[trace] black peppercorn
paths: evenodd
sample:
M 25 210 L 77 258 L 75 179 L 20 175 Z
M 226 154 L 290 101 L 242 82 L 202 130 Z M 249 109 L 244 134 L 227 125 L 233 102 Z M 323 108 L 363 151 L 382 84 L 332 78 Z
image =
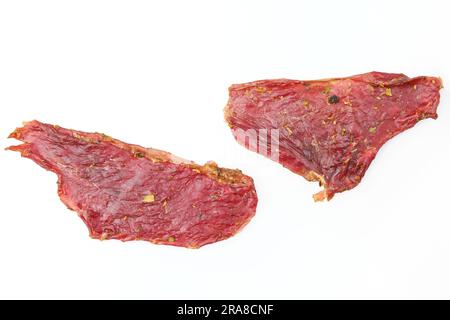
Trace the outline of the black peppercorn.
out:
M 333 95 L 328 98 L 328 103 L 333 104 L 335 104 L 339 102 L 339 97 L 335 95 Z

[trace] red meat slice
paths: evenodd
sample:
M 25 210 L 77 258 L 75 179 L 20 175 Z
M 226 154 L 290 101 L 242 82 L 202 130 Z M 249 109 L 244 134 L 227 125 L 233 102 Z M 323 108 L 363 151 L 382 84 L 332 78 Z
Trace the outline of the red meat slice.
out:
M 402 74 L 393 74 L 373 72 L 350 77 L 312 81 L 282 80 L 263 80 L 244 84 L 232 85 L 229 89 L 229 100 L 225 110 L 225 117 L 236 138 L 244 133 L 264 129 L 263 135 L 247 134 L 246 139 L 236 139 L 242 144 L 256 152 L 254 145 L 247 140 L 259 136 L 259 149 L 270 150 L 266 152 L 260 152 L 278 161 L 287 168 L 311 181 L 318 181 L 325 189 L 313 196 L 315 200 L 331 199 L 334 194 L 353 188 L 358 185 L 371 162 L 383 144 L 397 134 L 413 126 L 419 121 L 426 118 L 437 118 L 436 109 L 439 102 L 439 91 L 442 87 L 441 79 L 433 77 L 423 77 L 409 78 Z M 266 131 L 278 132 L 275 140 L 267 138 Z
M 239 231 L 254 216 L 257 204 L 257 197 L 252 179 L 237 170 L 219 168 L 215 163 L 209 162 L 203 166 L 178 158 L 167 152 L 128 144 L 99 133 L 87 133 L 66 129 L 32 120 L 14 131 L 10 136 L 25 143 L 7 149 L 21 152 L 22 156 L 31 159 L 44 168 L 58 174 L 58 193 L 61 199 L 70 209 L 75 210 L 87 226 L 91 237 L 97 239 L 146 240 L 153 243 L 195 248 L 231 237 Z

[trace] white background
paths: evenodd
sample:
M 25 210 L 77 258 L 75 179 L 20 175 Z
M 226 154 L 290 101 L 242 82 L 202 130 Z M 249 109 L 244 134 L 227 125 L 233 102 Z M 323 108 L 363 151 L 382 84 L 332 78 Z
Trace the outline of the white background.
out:
M 195 250 L 139 242 L 99 241 L 90 239 L 86 228 L 75 213 L 65 208 L 56 194 L 56 176 L 16 153 L 0 151 L 0 298 L 289 298 L 450 298 L 450 214 L 448 198 L 450 151 L 450 111 L 448 89 L 442 89 L 438 121 L 426 120 L 387 143 L 381 150 L 360 185 L 326 203 L 314 203 L 311 196 L 320 188 L 273 162 L 243 148 L 236 143 L 223 119 L 222 110 L 227 100 L 227 89 L 230 84 L 268 78 L 311 79 L 349 75 L 371 71 L 402 72 L 410 76 L 429 75 L 450 79 L 449 1 L 88 1 L 0 1 L 0 148 L 16 143 L 5 138 L 21 121 L 34 119 L 79 130 L 103 132 L 127 142 L 163 149 L 200 163 L 215 159 L 223 167 L 239 168 L 254 178 L 259 197 L 257 214 L 248 226 L 233 238 Z

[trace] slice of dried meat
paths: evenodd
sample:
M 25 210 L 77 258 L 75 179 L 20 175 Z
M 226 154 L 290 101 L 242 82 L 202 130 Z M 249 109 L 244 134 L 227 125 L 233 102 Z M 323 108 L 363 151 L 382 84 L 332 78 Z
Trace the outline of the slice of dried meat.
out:
M 32 120 L 14 131 L 10 136 L 25 143 L 7 149 L 21 152 L 22 156 L 31 159 L 44 168 L 58 174 L 58 193 L 61 199 L 70 209 L 75 210 L 87 226 L 91 237 L 96 239 L 145 240 L 155 243 L 195 248 L 231 237 L 239 231 L 254 216 L 257 204 L 257 197 L 252 179 L 237 170 L 220 168 L 212 161 L 203 166 L 178 158 L 167 152 L 128 144 L 99 133 L 87 133 L 66 129 Z
M 232 85 L 229 89 L 229 100 L 225 110 L 225 117 L 237 140 L 251 150 L 259 152 L 277 161 L 287 168 L 311 181 L 318 181 L 325 189 L 313 196 L 315 200 L 331 199 L 334 194 L 353 188 L 358 184 L 380 148 L 388 140 L 397 134 L 411 127 L 424 118 L 437 118 L 436 109 L 439 102 L 439 91 L 442 87 L 441 79 L 434 77 L 423 77 L 409 78 L 402 74 L 393 74 L 372 72 L 351 77 L 311 81 L 302 81 L 282 79 L 257 81 L 244 84 Z

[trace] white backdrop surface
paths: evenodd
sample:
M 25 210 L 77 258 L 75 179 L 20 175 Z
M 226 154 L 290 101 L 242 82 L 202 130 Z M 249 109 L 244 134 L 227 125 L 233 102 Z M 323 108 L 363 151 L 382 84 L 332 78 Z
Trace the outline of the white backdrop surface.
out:
M 2 149 L 17 142 L 6 139 L 7 135 L 24 120 L 37 120 L 80 130 L 104 132 L 123 141 L 166 150 L 199 163 L 214 160 L 224 167 L 239 168 L 254 178 L 259 197 L 257 214 L 248 226 L 233 238 L 195 250 L 155 245 L 144 242 L 99 241 L 90 239 L 82 221 L 61 203 L 56 193 L 56 176 L 12 152 L 0 151 L 0 298 L 146 298 L 150 299 L 281 298 L 293 299 L 336 298 L 450 298 L 450 214 L 448 198 L 450 151 L 450 111 L 448 89 L 442 89 L 438 120 L 425 120 L 388 142 L 381 150 L 357 188 L 335 196 L 331 202 L 314 203 L 311 196 L 320 188 L 259 155 L 247 151 L 236 143 L 223 119 L 222 110 L 227 100 L 227 89 L 230 84 L 269 78 L 311 79 L 344 76 L 372 71 L 401 72 L 410 76 L 429 75 L 450 79 L 449 1 L 94 1 L 0 1 L 0 145 Z

